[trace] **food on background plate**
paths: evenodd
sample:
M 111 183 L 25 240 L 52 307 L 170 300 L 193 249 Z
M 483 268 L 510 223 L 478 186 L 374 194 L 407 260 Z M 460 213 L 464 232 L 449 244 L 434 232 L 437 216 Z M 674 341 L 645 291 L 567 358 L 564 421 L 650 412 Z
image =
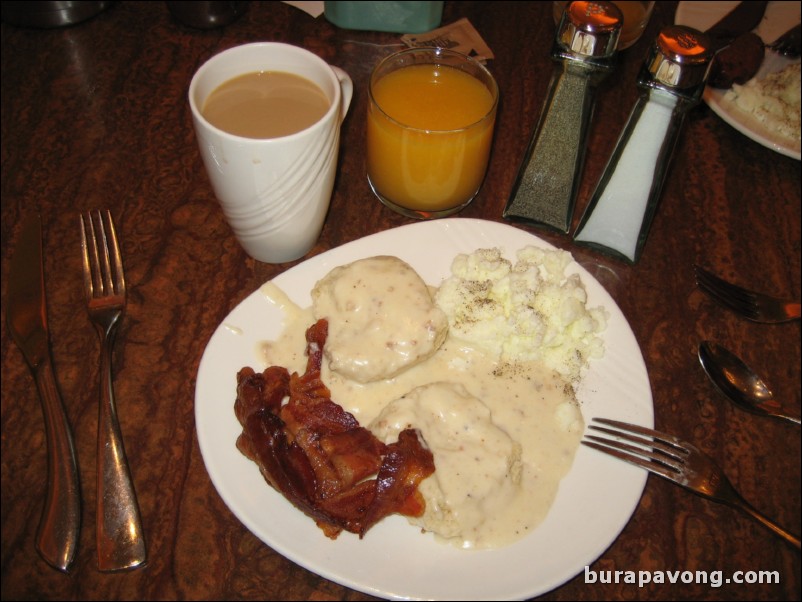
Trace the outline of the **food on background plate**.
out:
M 744 84 L 757 73 L 764 59 L 764 43 L 758 35 L 752 32 L 748 32 L 736 38 L 733 43 L 717 53 L 712 63 L 707 83 L 713 87 L 725 89 L 729 88 L 734 84 Z
M 800 78 L 800 63 L 794 63 L 777 72 L 771 73 L 762 78 L 753 79 L 742 85 L 735 84 L 725 95 L 724 99 L 759 122 L 769 131 L 778 136 L 796 141 L 800 141 L 800 117 L 802 101 L 802 84 Z
M 265 342 L 262 350 L 264 364 L 302 375 L 309 364 L 299 351 L 301 347 L 330 360 L 321 362 L 319 379 L 327 395 L 344 412 L 388 447 L 413 433 L 434 459 L 434 472 L 415 485 L 424 503 L 419 513 L 403 511 L 409 521 L 442 540 L 462 548 L 491 548 L 506 545 L 532 532 L 545 517 L 557 493 L 560 480 L 570 469 L 584 426 L 574 389 L 587 362 L 604 354 L 600 334 L 606 326 L 604 311 L 588 307 L 580 277 L 565 274 L 572 260 L 568 252 L 527 247 L 519 251 L 515 264 L 503 257 L 498 249 L 484 249 L 453 259 L 452 273 L 431 296 L 428 287 L 399 266 L 400 260 L 374 256 L 336 269 L 317 283 L 311 308 L 298 308 L 271 282 L 262 287 L 265 295 L 285 309 L 284 329 L 278 340 Z M 393 335 L 362 337 L 361 356 L 369 360 L 393 348 L 398 340 L 412 340 L 425 333 L 426 344 L 435 348 L 415 360 L 387 372 L 392 377 L 354 379 L 342 357 L 331 360 L 324 349 L 304 342 L 303 334 L 312 322 L 324 320 L 333 334 L 335 321 L 353 319 L 352 312 L 333 311 L 347 298 L 346 306 L 361 307 L 369 316 L 359 315 L 362 324 L 385 324 Z M 397 325 L 405 313 L 391 297 L 411 292 L 422 310 L 411 331 L 419 334 L 398 338 Z M 429 320 L 442 310 L 450 327 L 445 337 Z M 353 286 L 366 274 L 384 274 L 390 281 Z M 477 306 L 493 307 L 491 314 L 475 313 Z M 475 329 L 460 329 L 469 315 Z M 341 285 L 348 294 L 330 294 Z M 491 328 L 481 329 L 484 319 L 490 319 Z M 396 507 L 408 510 L 406 504 L 396 499 Z M 465 291 L 482 291 L 482 295 L 467 295 Z M 381 314 L 393 307 L 389 320 Z

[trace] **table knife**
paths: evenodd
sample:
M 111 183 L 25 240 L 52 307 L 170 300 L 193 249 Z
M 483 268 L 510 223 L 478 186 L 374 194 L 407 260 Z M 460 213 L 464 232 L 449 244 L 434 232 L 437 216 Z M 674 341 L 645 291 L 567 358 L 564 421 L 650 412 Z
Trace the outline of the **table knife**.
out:
M 41 222 L 38 215 L 33 215 L 24 220 L 19 241 L 11 262 L 6 303 L 6 313 L 9 332 L 21 350 L 32 372 L 43 409 L 47 442 L 47 493 L 36 539 L 36 548 L 45 561 L 56 569 L 67 572 L 75 556 L 78 541 L 81 518 L 80 489 L 76 455 L 71 431 L 55 378 L 49 341 L 43 267 Z
M 768 2 L 762 1 L 742 1 L 733 9 L 711 27 L 704 32 L 712 41 L 716 50 L 720 50 L 730 44 L 739 36 L 755 29 L 760 23 L 764 15 Z

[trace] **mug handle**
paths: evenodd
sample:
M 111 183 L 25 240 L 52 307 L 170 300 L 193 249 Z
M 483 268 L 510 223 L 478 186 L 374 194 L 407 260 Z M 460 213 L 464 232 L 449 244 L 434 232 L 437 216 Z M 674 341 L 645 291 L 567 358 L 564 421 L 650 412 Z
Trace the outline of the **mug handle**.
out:
M 349 75 L 345 71 L 338 67 L 331 65 L 331 67 L 340 83 L 342 96 L 341 113 L 341 121 L 345 118 L 353 95 L 353 83 Z

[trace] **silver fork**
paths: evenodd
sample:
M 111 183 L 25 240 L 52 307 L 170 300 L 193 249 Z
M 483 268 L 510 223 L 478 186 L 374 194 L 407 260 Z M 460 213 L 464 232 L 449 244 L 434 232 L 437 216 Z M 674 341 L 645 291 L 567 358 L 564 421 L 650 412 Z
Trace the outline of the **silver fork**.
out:
M 697 265 L 694 267 L 697 285 L 719 303 L 731 310 L 753 321 L 763 323 L 778 323 L 799 320 L 802 314 L 799 301 L 773 297 L 746 289 L 722 279 Z
M 801 33 L 800 24 L 799 23 L 774 41 L 766 45 L 766 47 L 777 53 L 790 58 L 795 58 L 800 56 Z
M 787 531 L 763 515 L 742 498 L 730 483 L 722 469 L 708 456 L 694 446 L 674 436 L 643 427 L 607 419 L 594 418 L 589 428 L 608 437 L 586 434 L 583 444 L 645 469 L 708 499 L 736 508 L 753 518 L 800 550 L 800 539 Z
M 107 210 L 81 216 L 81 242 L 83 254 L 83 270 L 89 317 L 101 339 L 100 398 L 98 421 L 97 462 L 97 540 L 98 566 L 101 571 L 114 571 L 136 568 L 146 562 L 146 548 L 138 505 L 125 453 L 115 404 L 111 363 L 113 345 L 117 327 L 124 315 L 126 304 L 126 290 L 121 255 L 111 213 Z

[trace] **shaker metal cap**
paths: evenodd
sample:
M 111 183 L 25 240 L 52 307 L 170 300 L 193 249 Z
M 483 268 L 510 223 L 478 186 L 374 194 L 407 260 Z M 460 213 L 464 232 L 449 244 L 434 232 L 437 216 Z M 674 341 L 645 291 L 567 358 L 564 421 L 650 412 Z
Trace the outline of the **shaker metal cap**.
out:
M 713 46 L 709 37 L 701 32 L 686 26 L 673 25 L 664 28 L 657 37 L 645 65 L 654 81 L 669 87 L 682 89 L 695 87 L 705 82 L 714 56 Z
M 559 44 L 572 53 L 582 57 L 591 58 L 606 58 L 611 56 L 616 52 L 623 22 L 623 14 L 613 3 L 604 1 L 574 1 L 567 4 L 558 28 L 556 39 Z

